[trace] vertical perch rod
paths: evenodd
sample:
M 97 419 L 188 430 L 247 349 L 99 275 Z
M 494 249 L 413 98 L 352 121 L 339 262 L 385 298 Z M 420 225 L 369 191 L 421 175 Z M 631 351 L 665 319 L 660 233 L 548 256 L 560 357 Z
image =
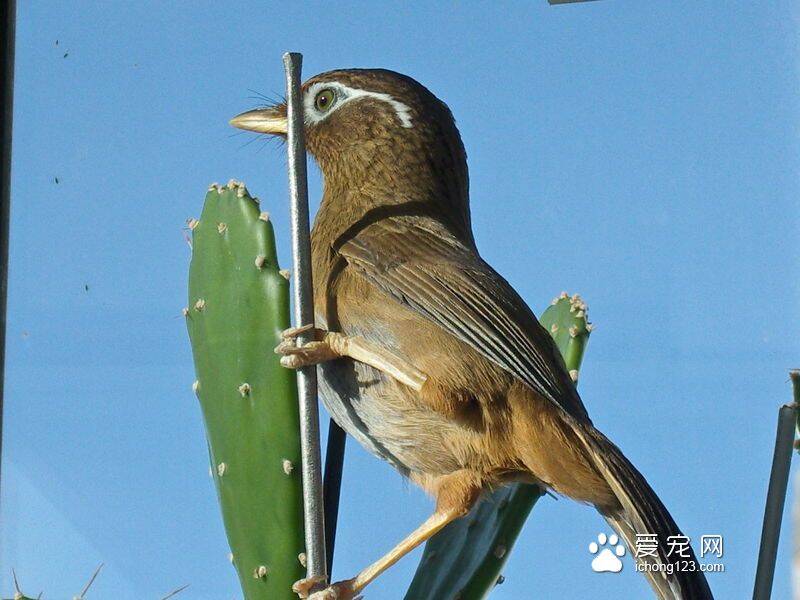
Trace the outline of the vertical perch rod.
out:
M 787 488 L 797 421 L 797 403 L 800 398 L 800 373 L 792 371 L 791 376 L 794 387 L 795 402 L 780 407 L 774 453 L 766 503 L 753 597 L 754 600 L 768 600 L 771 596 L 782 516 Z
M 295 325 L 314 324 L 313 293 L 310 254 L 310 242 L 307 173 L 301 81 L 302 55 L 298 53 L 285 53 L 283 57 L 287 91 L 286 95 L 288 128 L 287 141 L 293 262 L 293 292 Z M 308 366 L 298 370 L 297 376 L 301 433 L 302 466 L 307 574 L 309 578 L 327 578 L 321 460 L 319 415 L 317 393 L 316 366 Z M 311 341 L 307 334 L 298 337 L 299 344 Z
M 332 573 L 334 551 L 337 526 L 344 458 L 346 442 L 346 432 L 336 424 L 334 420 L 330 418 L 328 433 L 323 484 L 325 515 L 325 535 L 328 573 Z

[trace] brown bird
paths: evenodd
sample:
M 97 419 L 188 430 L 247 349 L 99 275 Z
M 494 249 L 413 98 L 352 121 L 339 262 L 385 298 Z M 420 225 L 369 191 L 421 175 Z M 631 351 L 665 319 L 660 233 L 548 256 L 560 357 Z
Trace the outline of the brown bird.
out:
M 513 481 L 528 481 L 581 502 L 593 504 L 632 549 L 638 534 L 656 534 L 660 542 L 656 554 L 638 558 L 658 598 L 693 600 L 713 598 L 691 548 L 681 556 L 667 552 L 667 537 L 683 534 L 643 476 L 592 423 L 550 335 L 515 290 L 479 255 L 471 230 L 466 153 L 449 108 L 416 80 L 391 71 L 351 69 L 326 72 L 303 84 L 306 144 L 324 174 L 324 193 L 311 235 L 317 340 L 301 347 L 292 341 L 298 330 L 289 331 L 279 349 L 285 367 L 319 364 L 321 397 L 335 421 L 369 450 L 384 459 L 434 497 L 435 513 L 386 555 L 350 580 L 335 583 L 310 598 L 350 600 L 378 575 L 452 521 L 466 514 L 484 491 Z M 278 105 L 241 114 L 230 122 L 238 128 L 274 135 L 286 135 L 286 105 Z M 294 586 L 301 597 L 308 597 L 317 582 L 305 580 Z

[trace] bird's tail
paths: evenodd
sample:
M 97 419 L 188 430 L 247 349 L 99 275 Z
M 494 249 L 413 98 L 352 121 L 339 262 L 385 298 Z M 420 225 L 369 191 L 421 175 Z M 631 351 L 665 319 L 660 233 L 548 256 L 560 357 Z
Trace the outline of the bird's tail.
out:
M 644 573 L 659 599 L 666 600 L 713 600 L 712 594 L 700 565 L 686 538 L 672 538 L 673 545 L 669 544 L 669 537 L 683 535 L 667 510 L 645 479 L 617 447 L 600 432 L 590 425 L 576 425 L 575 430 L 586 446 L 588 457 L 606 481 L 622 507 L 614 511 L 602 511 L 607 521 L 626 543 L 637 563 L 637 569 Z M 657 540 L 657 544 L 644 544 L 648 540 Z

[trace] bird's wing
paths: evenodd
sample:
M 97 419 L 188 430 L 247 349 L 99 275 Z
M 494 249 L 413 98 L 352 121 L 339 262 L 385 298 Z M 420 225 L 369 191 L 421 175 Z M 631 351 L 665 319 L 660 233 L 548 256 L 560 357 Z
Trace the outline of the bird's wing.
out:
M 423 217 L 392 216 L 370 223 L 339 240 L 333 248 L 376 286 L 469 345 L 579 421 L 588 422 L 588 415 L 551 337 L 522 299 L 506 281 L 481 259 L 473 247 L 463 244 L 438 221 Z

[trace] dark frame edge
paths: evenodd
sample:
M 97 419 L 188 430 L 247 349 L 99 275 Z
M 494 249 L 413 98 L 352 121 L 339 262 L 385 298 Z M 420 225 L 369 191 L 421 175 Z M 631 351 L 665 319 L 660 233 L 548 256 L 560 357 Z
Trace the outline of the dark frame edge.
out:
M 2 24 L 3 30 L 2 39 L 6 40 L 3 49 L 2 72 L 1 76 L 3 89 L 2 112 L 2 175 L 0 175 L 0 348 L 0 465 L 2 464 L 4 397 L 6 326 L 8 275 L 11 159 L 13 112 L 13 95 L 15 52 L 16 0 L 6 0 L 3 4 Z M 0 489 L 2 489 L 2 471 L 0 467 Z

